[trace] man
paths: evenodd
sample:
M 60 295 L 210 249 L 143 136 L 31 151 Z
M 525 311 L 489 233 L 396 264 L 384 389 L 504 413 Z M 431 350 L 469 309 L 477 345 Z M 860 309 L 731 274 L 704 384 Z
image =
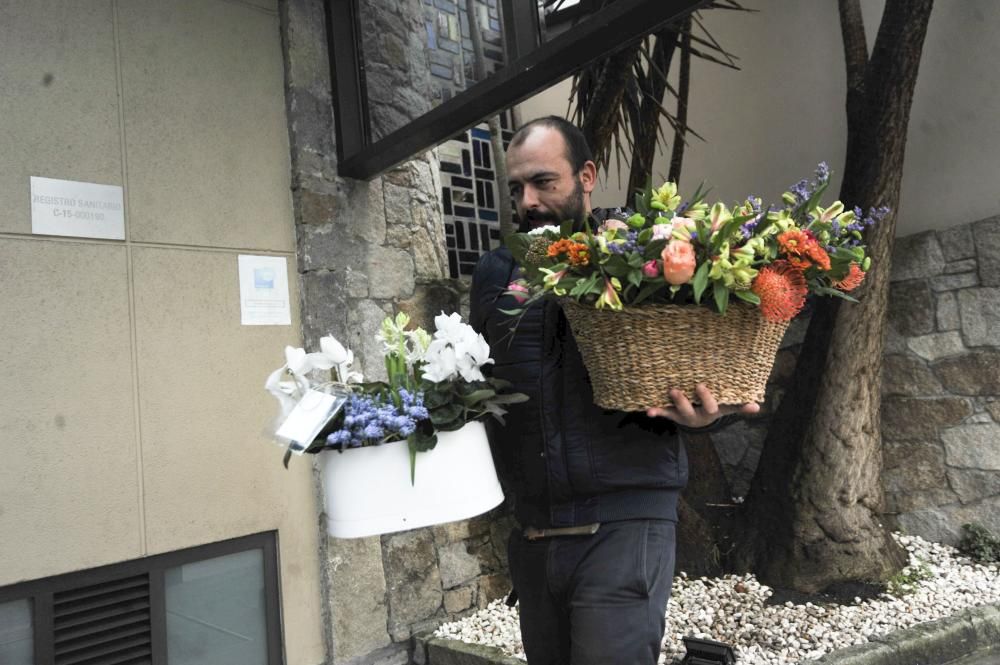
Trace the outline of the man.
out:
M 557 303 L 547 299 L 530 307 L 511 334 L 511 319 L 500 311 L 517 305 L 503 292 L 518 270 L 509 252 L 503 247 L 482 257 L 473 276 L 470 322 L 492 343 L 494 376 L 513 382 L 513 389 L 530 395 L 529 401 L 511 407 L 505 425 L 487 423 L 498 472 L 519 525 L 510 536 L 508 551 L 514 594 L 519 598 L 522 636 L 529 665 L 655 665 L 665 627 L 664 614 L 672 583 L 678 494 L 687 482 L 686 456 L 681 438 L 682 431 L 707 427 L 727 413 L 756 413 L 758 405 L 720 406 L 704 385 L 697 388 L 700 406 L 695 406 L 678 390 L 669 391 L 674 407 L 630 414 L 604 410 L 594 404 L 592 388 L 571 331 Z M 565 120 L 552 116 L 531 121 L 515 133 L 506 156 L 510 191 L 524 230 L 569 219 L 580 221 L 591 211 L 590 195 L 596 185 L 596 168 L 581 132 Z M 590 213 L 597 224 L 608 215 L 599 209 Z

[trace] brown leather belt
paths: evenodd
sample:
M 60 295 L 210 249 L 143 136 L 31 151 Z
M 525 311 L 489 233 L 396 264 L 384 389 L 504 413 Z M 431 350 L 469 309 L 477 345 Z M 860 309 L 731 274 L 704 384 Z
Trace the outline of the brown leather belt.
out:
M 593 535 L 600 529 L 600 522 L 578 526 L 540 529 L 530 526 L 524 528 L 523 535 L 527 540 L 532 541 L 544 538 L 560 536 Z

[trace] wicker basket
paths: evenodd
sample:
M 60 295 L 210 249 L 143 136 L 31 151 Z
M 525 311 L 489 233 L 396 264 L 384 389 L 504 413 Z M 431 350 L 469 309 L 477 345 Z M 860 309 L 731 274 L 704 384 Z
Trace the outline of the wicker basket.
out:
M 677 388 L 693 399 L 696 384 L 705 383 L 721 405 L 763 401 L 767 381 L 779 346 L 788 324 L 766 321 L 758 308 L 740 303 L 731 304 L 723 316 L 703 306 L 649 305 L 625 308 L 621 311 L 600 310 L 569 299 L 561 299 L 563 310 L 571 326 L 592 383 L 596 403 L 603 408 L 626 411 L 640 411 L 650 407 L 672 406 L 667 390 Z

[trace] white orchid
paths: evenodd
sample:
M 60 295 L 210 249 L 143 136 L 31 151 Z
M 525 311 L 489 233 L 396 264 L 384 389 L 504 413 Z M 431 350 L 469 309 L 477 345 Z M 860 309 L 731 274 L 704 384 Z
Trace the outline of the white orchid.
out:
M 328 370 L 332 368 L 336 369 L 337 378 L 344 383 L 359 382 L 364 379 L 360 373 L 351 369 L 354 359 L 354 355 L 352 351 L 346 348 L 333 336 L 325 336 L 320 339 L 320 352 L 309 354 L 312 362 L 316 369 Z
M 433 382 L 438 382 L 455 379 L 459 374 L 466 381 L 481 381 L 485 380 L 480 367 L 495 361 L 489 357 L 490 349 L 485 339 L 470 326 L 462 322 L 460 315 L 456 314 L 446 315 L 442 313 L 435 318 L 436 331 L 424 357 L 426 364 L 423 369 L 424 377 Z

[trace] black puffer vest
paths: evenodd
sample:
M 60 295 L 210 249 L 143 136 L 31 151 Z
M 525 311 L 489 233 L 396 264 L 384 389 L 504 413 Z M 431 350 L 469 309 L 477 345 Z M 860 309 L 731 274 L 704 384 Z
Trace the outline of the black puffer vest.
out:
M 593 404 L 593 389 L 568 323 L 558 303 L 546 298 L 532 306 L 519 321 L 513 333 L 514 318 L 498 310 L 517 308 L 514 298 L 503 294 L 514 275 L 515 263 L 508 249 L 502 248 L 482 256 L 473 277 L 470 306 L 470 323 L 488 339 L 494 360 L 492 375 L 512 382 L 514 390 L 530 395 L 527 402 L 510 406 L 505 426 L 491 418 L 486 422 L 497 470 L 507 495 L 513 500 L 516 519 L 524 526 L 555 527 L 640 518 L 676 520 L 678 493 L 687 483 L 687 459 L 680 433 L 669 420 L 603 409 Z

